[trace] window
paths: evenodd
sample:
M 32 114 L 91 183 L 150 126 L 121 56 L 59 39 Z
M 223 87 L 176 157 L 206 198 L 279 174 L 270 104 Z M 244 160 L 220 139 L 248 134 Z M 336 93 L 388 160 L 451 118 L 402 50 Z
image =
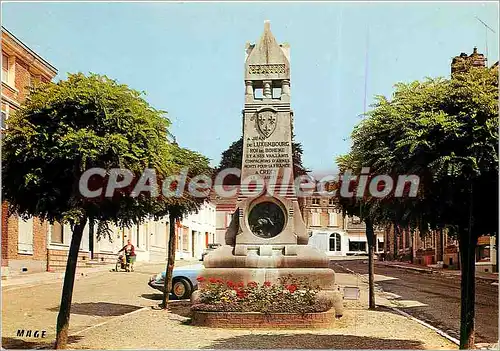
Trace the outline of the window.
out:
M 312 215 L 312 226 L 320 226 L 320 213 L 316 212 L 313 212 Z
M 27 221 L 21 218 L 18 218 L 18 252 L 26 254 L 33 254 L 33 218 L 29 218 Z
M 273 88 L 272 91 L 272 98 L 275 99 L 280 99 L 282 94 L 282 90 L 279 86 L 278 88 Z
M 312 205 L 319 205 L 320 203 L 320 199 L 318 198 L 313 198 L 312 201 Z
M 9 69 L 8 60 L 9 62 L 8 56 L 2 53 L 2 64 L 1 62 L 2 68 L 2 75 L 1 77 L 2 81 L 8 83 L 9 79 Z
M 329 226 L 336 226 L 338 225 L 337 220 L 337 213 L 335 212 L 330 212 L 329 215 Z
M 341 238 L 340 234 L 336 233 L 332 234 L 331 233 L 329 240 L 329 251 L 341 251 Z
M 349 251 L 359 251 L 366 252 L 366 242 L 353 241 L 349 241 Z
M 334 200 L 335 199 L 331 198 L 328 200 L 328 204 L 330 205 L 334 205 Z
M 254 91 L 254 99 L 262 99 L 264 98 L 263 89 L 264 88 L 255 88 Z
M 7 116 L 6 112 L 2 111 L 1 114 L 1 120 L 0 129 L 2 130 L 6 129 L 6 122 Z
M 57 222 L 53 222 L 55 223 L 51 226 L 51 243 L 62 244 L 63 244 L 64 238 L 64 227 L 61 223 Z
M 331 234 L 329 240 L 329 251 L 335 251 L 335 234 Z

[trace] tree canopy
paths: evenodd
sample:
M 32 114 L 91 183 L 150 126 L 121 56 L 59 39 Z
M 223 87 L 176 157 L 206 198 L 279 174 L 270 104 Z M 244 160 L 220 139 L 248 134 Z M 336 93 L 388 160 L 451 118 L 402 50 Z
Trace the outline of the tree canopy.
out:
M 118 196 L 91 201 L 79 192 L 79 182 L 82 175 L 87 169 L 98 167 L 106 169 L 117 168 L 129 169 L 135 174 L 139 174 L 146 168 L 154 168 L 158 174 L 165 175 L 173 171 L 171 162 L 172 156 L 171 147 L 167 143 L 169 121 L 163 111 L 156 110 L 143 99 L 140 93 L 104 76 L 95 75 L 71 74 L 67 80 L 35 86 L 24 104 L 9 120 L 8 130 L 3 141 L 2 164 L 3 177 L 2 184 L 3 196 L 9 203 L 11 212 L 24 216 L 34 216 L 51 221 L 76 221 L 84 215 L 99 220 L 109 220 L 121 225 L 135 223 L 155 210 L 154 199 L 142 195 L 138 197 Z

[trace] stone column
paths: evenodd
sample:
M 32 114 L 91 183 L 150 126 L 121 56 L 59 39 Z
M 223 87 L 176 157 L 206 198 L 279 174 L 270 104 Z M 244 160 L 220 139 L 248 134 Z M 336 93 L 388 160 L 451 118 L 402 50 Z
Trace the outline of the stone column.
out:
M 270 81 L 265 81 L 263 82 L 264 86 L 263 91 L 264 98 L 272 98 L 272 82 Z
M 282 94 L 285 95 L 290 95 L 290 81 L 288 80 L 283 80 L 282 83 Z
M 245 95 L 249 95 L 253 96 L 253 85 L 252 81 L 245 81 Z

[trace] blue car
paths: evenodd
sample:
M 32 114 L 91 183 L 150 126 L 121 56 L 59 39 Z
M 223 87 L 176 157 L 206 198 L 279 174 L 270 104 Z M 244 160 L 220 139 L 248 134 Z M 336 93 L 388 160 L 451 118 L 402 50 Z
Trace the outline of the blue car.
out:
M 198 265 L 193 265 L 176 268 L 174 267 L 173 273 L 172 288 L 171 294 L 178 299 L 186 299 L 190 298 L 192 293 L 198 288 L 197 278 L 203 268 L 203 264 L 196 264 Z M 163 293 L 164 289 L 165 271 L 151 277 L 148 283 L 149 286 L 162 292 Z

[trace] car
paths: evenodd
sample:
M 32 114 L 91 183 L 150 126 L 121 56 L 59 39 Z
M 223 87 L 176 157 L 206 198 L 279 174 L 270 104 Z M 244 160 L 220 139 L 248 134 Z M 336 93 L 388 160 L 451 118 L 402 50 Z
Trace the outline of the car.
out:
M 202 254 L 201 257 L 201 261 L 203 261 L 205 256 L 212 251 L 213 251 L 218 248 L 221 247 L 221 244 L 208 244 L 207 248 L 205 250 Z
M 198 265 L 193 265 L 178 267 L 173 269 L 172 289 L 171 294 L 178 299 L 189 299 L 193 291 L 197 290 L 198 286 L 197 278 L 203 268 L 203 264 L 196 264 Z M 153 276 L 149 278 L 148 285 L 152 288 L 164 292 L 165 271 Z

